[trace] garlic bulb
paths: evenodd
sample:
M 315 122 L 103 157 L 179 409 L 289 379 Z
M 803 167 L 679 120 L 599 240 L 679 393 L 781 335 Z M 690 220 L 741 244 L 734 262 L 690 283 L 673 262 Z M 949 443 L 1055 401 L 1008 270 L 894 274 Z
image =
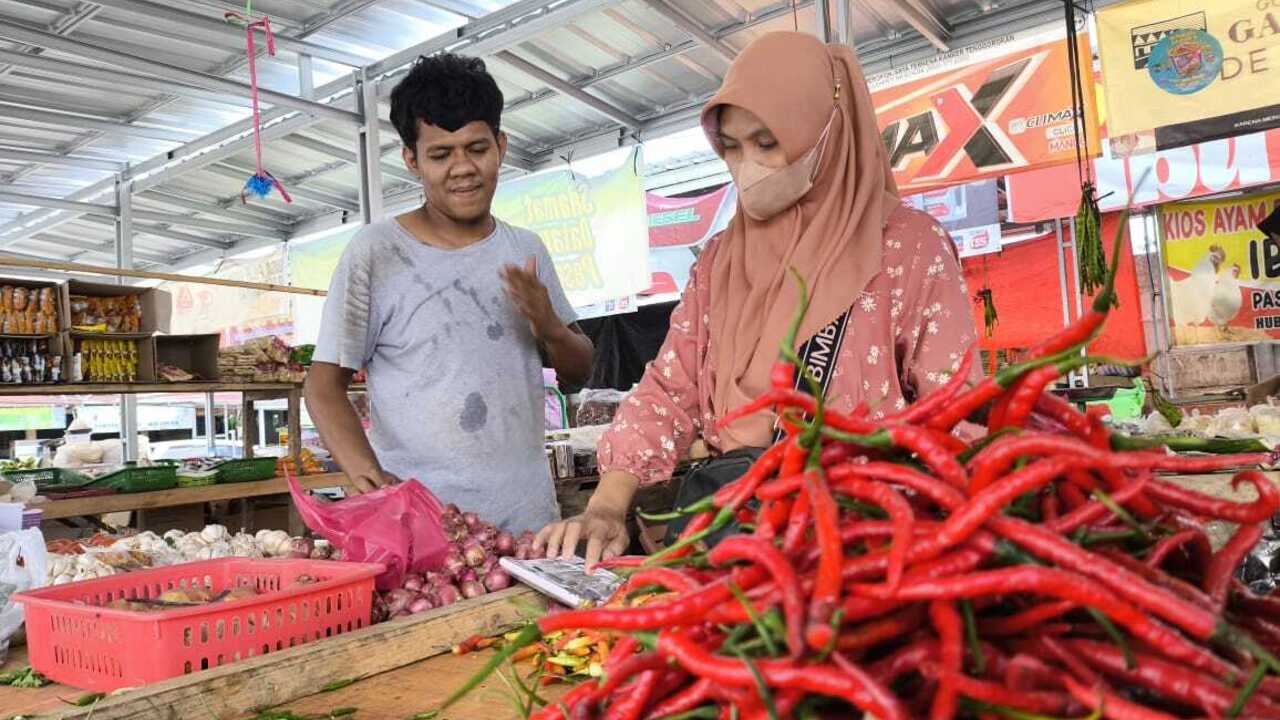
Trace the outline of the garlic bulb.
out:
M 163 539 L 171 543 L 175 543 L 186 535 L 185 531 L 175 529 L 164 532 Z
M 216 524 L 206 525 L 200 532 L 200 536 L 207 542 L 211 544 L 216 542 L 230 539 L 230 534 L 225 526 Z

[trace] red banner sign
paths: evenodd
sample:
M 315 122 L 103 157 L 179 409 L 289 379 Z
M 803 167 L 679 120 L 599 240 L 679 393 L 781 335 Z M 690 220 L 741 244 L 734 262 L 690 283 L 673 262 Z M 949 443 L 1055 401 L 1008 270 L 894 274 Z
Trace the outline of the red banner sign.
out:
M 1059 164 L 1076 160 L 1075 124 L 1068 64 L 1068 43 L 1061 28 L 1003 36 L 984 44 L 949 53 L 868 78 L 879 124 L 900 191 L 907 194 L 1025 169 Z M 1089 155 L 1097 155 L 1096 114 L 1093 83 L 1087 83 L 1084 102 L 1090 140 Z M 1087 36 L 1077 39 L 1082 57 L 1091 57 Z

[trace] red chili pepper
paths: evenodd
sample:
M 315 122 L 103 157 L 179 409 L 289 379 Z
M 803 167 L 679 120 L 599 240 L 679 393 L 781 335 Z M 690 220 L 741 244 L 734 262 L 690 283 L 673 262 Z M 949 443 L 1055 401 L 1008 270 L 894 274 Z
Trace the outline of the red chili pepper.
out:
M 942 508 L 948 510 L 953 510 L 963 504 L 965 496 L 955 487 L 940 480 L 903 465 L 885 462 L 870 462 L 866 463 L 848 463 L 832 467 L 827 474 L 837 492 L 844 481 L 849 478 L 866 478 L 883 481 L 903 486 L 917 493 Z
M 895 695 L 885 686 L 879 683 L 860 667 L 850 661 L 838 652 L 832 652 L 832 658 L 838 668 L 847 676 L 845 680 L 846 684 L 851 680 L 855 687 L 865 690 L 869 698 L 869 706 L 884 708 L 885 715 L 879 715 L 873 712 L 877 718 L 887 718 L 892 716 L 898 701 Z M 861 707 L 854 701 L 855 707 Z
M 537 623 L 544 634 L 560 630 L 575 629 L 644 630 L 677 626 L 700 620 L 710 608 L 723 602 L 732 596 L 728 583 L 735 582 L 743 590 L 752 587 L 766 578 L 764 571 L 756 568 L 747 568 L 670 602 L 652 604 L 631 608 L 601 607 L 570 611 L 544 616 Z
M 1128 602 L 1172 624 L 1200 640 L 1209 640 L 1218 631 L 1218 618 L 1211 612 L 1178 596 L 1171 591 L 1148 582 L 1127 568 L 1109 562 L 1102 556 L 1079 547 L 1043 526 L 1008 517 L 992 519 L 988 527 L 998 535 L 1024 548 L 1034 555 L 1092 579 Z
M 1203 576 L 1213 554 L 1210 540 L 1203 530 L 1188 528 L 1160 540 L 1152 548 L 1145 561 L 1148 566 L 1158 569 L 1162 567 L 1170 554 L 1179 550 L 1185 553 L 1191 562 L 1196 575 Z
M 1058 423 L 1079 438 L 1087 438 L 1091 432 L 1092 428 L 1086 416 L 1067 400 L 1051 393 L 1045 393 L 1036 399 L 1034 412 L 1042 415 Z
M 1138 705 L 1100 687 L 1089 688 L 1067 675 L 1062 675 L 1063 682 L 1070 694 L 1080 703 L 1093 710 L 1104 709 L 1107 718 L 1114 720 L 1177 720 L 1174 716 Z
M 982 635 L 991 637 L 996 636 L 1016 635 L 1067 614 L 1078 607 L 1074 602 L 1066 601 L 1054 601 L 1040 604 L 1023 611 L 1008 616 L 981 620 L 979 624 L 979 630 Z
M 926 673 L 935 675 L 939 679 L 940 688 L 950 685 L 961 695 L 984 702 L 1036 714 L 1063 715 L 1067 713 L 1071 705 L 1071 698 L 1062 693 L 1042 691 L 1018 691 L 998 684 L 969 677 L 954 671 L 950 671 L 935 664 L 925 664 Z M 940 716 L 931 714 L 931 717 L 953 717 L 953 715 Z
M 648 567 L 640 570 L 629 576 L 624 584 L 628 591 L 637 588 L 641 588 L 647 585 L 656 585 L 673 592 L 682 593 L 692 592 L 700 588 L 702 584 L 682 571 L 675 568 L 657 567 Z
M 913 672 L 918 672 L 923 664 L 939 657 L 939 643 L 933 638 L 922 638 L 914 641 L 884 658 L 868 666 L 867 672 L 875 681 L 884 686 L 890 686 L 903 676 Z
M 1038 400 L 1049 385 L 1061 375 L 1057 366 L 1050 365 L 1032 371 L 1022 378 L 1008 394 L 1009 400 L 1002 425 L 990 427 L 994 431 L 1006 426 L 1024 427 Z
M 808 498 L 815 523 L 815 534 L 820 554 L 811 599 L 806 637 L 811 647 L 819 651 L 828 645 L 833 631 L 828 622 L 839 601 L 842 582 L 843 547 L 839 524 L 839 511 L 821 468 L 805 472 L 804 491 L 800 498 Z M 901 554 L 905 555 L 905 545 L 911 542 L 911 526 L 909 521 L 905 527 L 904 547 Z M 890 489 L 880 485 L 881 491 L 893 494 Z M 903 528 L 899 528 L 895 538 L 901 537 Z M 909 505 L 905 510 L 910 515 Z
M 913 601 L 958 599 L 1019 592 L 1029 592 L 1075 602 L 1095 609 L 1146 642 L 1175 658 L 1207 670 L 1221 669 L 1222 664 L 1212 664 L 1202 650 L 1193 646 L 1177 633 L 1155 621 L 1133 605 L 1098 587 L 1096 583 L 1082 575 L 1052 568 L 1035 566 L 1017 566 L 979 572 L 960 577 L 940 578 L 905 583 L 897 592 L 888 592 L 882 586 L 860 585 L 851 588 L 855 593 L 872 597 Z
M 712 682 L 707 679 L 703 678 L 695 680 L 683 689 L 667 698 L 650 709 L 645 718 L 664 718 L 681 714 L 694 709 L 704 704 L 711 698 Z
M 906 720 L 907 716 L 900 703 L 886 688 L 881 687 L 865 674 L 861 677 L 829 667 L 797 664 L 790 660 L 761 659 L 755 662 L 757 671 L 769 687 L 800 690 L 843 700 L 866 712 L 870 712 L 882 720 Z M 756 688 L 755 676 L 743 661 L 713 655 L 682 633 L 665 630 L 659 633 L 657 649 L 692 674 L 709 679 L 718 684 L 733 687 Z
M 836 647 L 839 651 L 852 654 L 857 654 L 889 641 L 895 640 L 908 635 L 919 628 L 924 616 L 923 606 L 916 604 L 907 607 L 894 614 L 868 622 L 864 622 L 850 629 L 842 631 L 836 640 Z
M 1242 503 L 1214 498 L 1159 480 L 1150 481 L 1147 491 L 1148 495 L 1161 503 L 1188 511 L 1202 517 L 1209 517 L 1241 524 L 1250 524 L 1266 521 L 1280 509 L 1280 489 L 1264 475 L 1256 471 L 1246 471 L 1236 475 L 1232 482 L 1233 489 L 1241 482 L 1250 482 L 1258 492 L 1259 498 L 1254 503 Z
M 974 348 L 972 345 L 964 354 L 958 367 L 947 383 L 925 397 L 918 400 L 902 410 L 884 418 L 882 422 L 887 425 L 892 424 L 916 424 L 927 418 L 949 402 L 962 389 L 969 378 L 975 354 Z
M 656 689 L 660 676 L 658 670 L 649 670 L 639 674 L 635 682 L 624 691 L 620 697 L 611 702 L 604 715 L 604 720 L 639 720 L 642 712 Z
M 893 539 L 889 552 L 889 562 L 886 582 L 889 587 L 896 587 L 900 582 L 905 569 L 907 553 L 913 539 L 915 518 L 910 505 L 904 497 L 885 484 L 851 478 L 839 483 L 839 492 L 865 502 L 871 503 L 885 510 L 889 515 L 894 527 Z M 838 546 L 840 542 L 838 530 L 833 527 L 835 539 L 824 545 L 820 542 L 822 554 L 819 560 L 819 578 L 825 577 L 838 591 L 843 555 Z M 834 551 L 835 561 L 829 559 Z
M 1259 524 L 1246 524 L 1239 527 L 1231 538 L 1212 558 L 1204 574 L 1203 588 L 1213 600 L 1216 607 L 1224 607 L 1234 574 L 1246 555 L 1258 544 L 1263 534 L 1263 526 Z M 1264 478 L 1264 483 L 1271 481 Z
M 793 657 L 799 657 L 804 651 L 803 629 L 804 613 L 804 601 L 799 582 L 794 569 L 784 555 L 770 544 L 757 538 L 739 535 L 726 538 L 714 547 L 707 558 L 712 564 L 718 566 L 740 560 L 745 560 L 755 564 L 759 570 L 766 572 L 781 592 L 787 628 L 787 641 Z
M 1060 671 L 1050 666 L 1039 658 L 1029 654 L 1019 653 L 1011 657 L 1005 669 L 1002 678 L 1007 686 L 1015 690 L 1032 690 L 1059 689 L 1061 685 L 1058 679 Z
M 1093 684 L 1103 683 L 1103 679 L 1069 648 L 1061 643 L 1060 639 L 1045 633 L 1039 633 L 1027 643 L 1049 659 L 1055 660 L 1077 677 Z
M 1140 577 L 1146 581 L 1175 593 L 1186 601 L 1206 610 L 1214 610 L 1212 599 L 1197 586 L 1157 569 L 1149 567 L 1139 560 L 1124 552 L 1116 550 L 1103 548 L 1098 550 L 1096 554 L 1118 565 Z
M 968 476 L 964 468 L 955 457 L 955 452 L 939 439 L 938 435 L 928 429 L 917 426 L 899 425 L 887 429 L 894 445 L 911 451 L 942 480 L 954 487 L 963 489 L 967 484 Z
M 809 394 L 793 389 L 774 389 L 769 391 L 747 404 L 726 413 L 717 423 L 717 428 L 722 429 L 746 417 L 776 406 L 784 408 L 794 408 L 809 416 L 816 412 L 816 400 Z M 824 408 L 824 424 L 840 431 L 859 434 L 869 434 L 879 429 L 879 425 L 866 419 L 839 412 L 828 408 Z
M 666 659 L 657 653 L 651 652 L 646 652 L 638 654 L 633 654 L 615 664 L 602 679 L 597 689 L 591 696 L 589 702 L 596 705 L 609 697 L 613 692 L 633 677 L 639 676 L 647 672 L 663 670 L 668 667 Z
M 757 459 L 743 476 L 717 490 L 713 497 L 713 504 L 717 507 L 739 507 L 754 494 L 759 485 L 780 468 L 788 443 L 779 442 L 770 447 Z
M 1121 680 L 1128 686 L 1140 686 L 1179 703 L 1203 709 L 1209 717 L 1221 717 L 1234 701 L 1236 691 L 1199 672 L 1146 653 L 1134 653 L 1135 667 L 1129 670 L 1124 654 L 1113 646 L 1106 643 L 1080 639 L 1062 640 L 1076 655 L 1098 670 Z M 1260 696 L 1254 696 L 1246 706 L 1251 718 L 1280 717 L 1280 709 L 1266 701 Z
M 1081 527 L 1089 526 L 1110 515 L 1111 511 L 1105 504 L 1098 500 L 1087 501 L 1055 521 L 1046 523 L 1048 527 L 1059 534 L 1068 535 Z M 1150 472 L 1140 472 L 1128 485 L 1112 495 L 1112 500 L 1117 504 L 1123 506 L 1143 492 L 1151 476 Z M 1066 484 L 1059 486 L 1059 491 L 1064 497 L 1073 491 L 1079 492 L 1073 485 Z
M 940 665 L 943 672 L 939 678 L 939 688 L 933 699 L 930 711 L 930 720 L 949 720 L 955 716 L 957 708 L 957 684 L 955 676 L 961 675 L 964 657 L 963 634 L 963 619 L 951 601 L 936 600 L 929 603 L 929 618 L 940 640 Z

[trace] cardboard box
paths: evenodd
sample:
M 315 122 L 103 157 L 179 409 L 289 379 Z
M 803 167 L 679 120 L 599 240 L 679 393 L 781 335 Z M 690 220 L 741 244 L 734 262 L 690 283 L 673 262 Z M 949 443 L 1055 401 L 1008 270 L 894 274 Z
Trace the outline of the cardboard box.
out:
M 146 335 L 168 332 L 171 324 L 172 310 L 172 297 L 168 292 L 154 288 L 148 288 L 71 280 L 62 286 L 64 299 L 63 305 L 66 309 L 69 329 L 71 320 L 71 297 L 76 296 L 103 297 L 118 297 L 138 295 L 141 306 L 141 324 L 137 334 Z M 131 333 L 112 333 L 112 337 L 123 337 Z
M 215 381 L 219 380 L 218 355 L 220 344 L 220 334 L 201 334 L 199 335 L 160 335 L 153 337 L 156 346 L 154 372 L 158 382 L 165 382 L 158 369 L 162 365 L 172 365 L 196 376 L 198 381 Z
M 127 341 L 136 342 L 138 346 L 138 366 L 134 383 L 149 384 L 157 382 L 155 371 L 156 367 L 156 348 L 154 336 L 147 334 L 104 334 L 72 332 L 68 334 L 69 338 L 68 346 L 67 377 L 70 382 L 73 359 L 76 352 L 80 352 L 82 341 Z M 81 383 L 95 382 L 88 379 L 86 369 L 86 378 Z
M 37 293 L 47 288 L 53 290 L 55 309 L 56 327 L 40 333 L 24 333 L 12 331 L 5 332 L 3 325 L 3 317 L 0 317 L 0 336 L 9 337 L 49 337 L 69 328 L 68 306 L 65 302 L 65 291 L 62 283 L 0 277 L 0 287 L 13 288 L 21 287 Z
M 63 334 L 55 334 L 51 336 L 6 336 L 0 337 L 0 345 L 12 343 L 19 352 L 26 354 L 29 350 L 30 343 L 48 344 L 46 354 L 49 358 L 58 357 L 61 361 L 61 368 L 58 383 L 66 383 L 70 377 L 67 373 L 69 367 L 68 348 L 68 342 Z M 4 383 L 1 376 L 0 382 L 6 386 L 21 385 L 21 382 L 12 382 Z M 42 385 L 55 384 L 52 382 L 40 382 L 31 384 Z

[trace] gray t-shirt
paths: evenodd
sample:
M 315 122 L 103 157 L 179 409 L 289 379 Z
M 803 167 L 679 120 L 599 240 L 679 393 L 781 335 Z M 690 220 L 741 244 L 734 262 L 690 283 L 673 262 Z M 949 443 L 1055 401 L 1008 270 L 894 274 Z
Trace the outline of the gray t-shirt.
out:
M 453 502 L 510 531 L 535 530 L 560 517 L 544 449 L 544 406 L 541 361 L 529 324 L 508 299 L 499 270 L 508 263 L 523 266 L 532 256 L 558 316 L 567 324 L 576 320 L 545 247 L 536 234 L 500 222 L 488 238 L 458 250 L 443 250 L 420 242 L 393 218 L 370 225 L 358 233 L 346 249 L 332 279 L 313 360 L 366 371 L 371 422 L 370 441 L 384 469 L 406 479 L 419 479 L 445 503 Z

